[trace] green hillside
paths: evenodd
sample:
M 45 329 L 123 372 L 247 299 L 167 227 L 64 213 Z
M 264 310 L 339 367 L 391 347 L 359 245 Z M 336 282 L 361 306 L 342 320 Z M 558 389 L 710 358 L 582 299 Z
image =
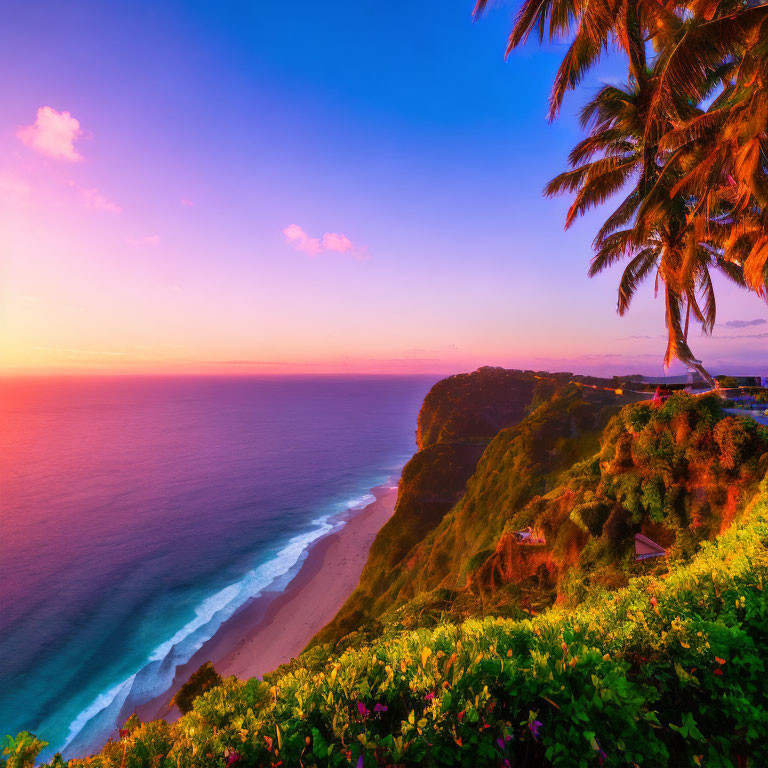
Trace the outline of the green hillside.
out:
M 693 554 L 699 542 L 722 532 L 739 513 L 766 471 L 767 432 L 751 421 L 723 418 L 719 398 L 676 395 L 657 411 L 644 403 L 622 405 L 630 396 L 527 374 L 514 374 L 530 386 L 523 390 L 528 405 L 517 409 L 518 423 L 500 430 L 486 446 L 478 463 L 473 457 L 460 467 L 453 452 L 458 443 L 433 443 L 419 452 L 404 470 L 396 513 L 375 540 L 359 585 L 333 622 L 316 637 L 317 642 L 337 641 L 359 628 L 376 635 L 384 617 L 397 610 L 397 619 L 404 627 L 421 626 L 448 614 L 456 618 L 489 614 L 519 617 L 557 602 L 573 604 L 584 598 L 591 586 L 619 587 L 640 571 L 634 560 L 634 534 L 642 532 L 669 550 L 666 562 Z M 451 408 L 463 410 L 461 397 L 478 407 L 483 370 L 465 377 L 460 396 L 437 385 L 427 397 L 419 419 L 431 435 L 457 434 L 457 430 L 442 425 L 439 414 L 450 420 Z M 530 526 L 541 545 L 519 546 L 514 533 Z

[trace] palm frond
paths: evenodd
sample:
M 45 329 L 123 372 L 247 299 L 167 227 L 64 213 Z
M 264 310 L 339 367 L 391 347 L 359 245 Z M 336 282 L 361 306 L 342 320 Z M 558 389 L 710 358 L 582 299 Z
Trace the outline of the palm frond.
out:
M 605 269 L 621 260 L 631 253 L 636 247 L 634 230 L 628 229 L 616 232 L 607 237 L 596 251 L 591 261 L 588 276 L 593 277 Z
M 663 115 L 676 115 L 679 103 L 699 103 L 705 95 L 709 75 L 716 70 L 727 60 L 753 27 L 768 18 L 768 5 L 761 5 L 708 21 L 702 21 L 695 17 L 685 24 L 683 33 L 675 43 L 663 49 L 659 58 L 659 72 L 649 110 L 649 129 L 663 120 Z
M 566 215 L 565 229 L 567 229 L 572 225 L 576 218 L 592 208 L 603 203 L 626 185 L 632 174 L 636 172 L 636 163 L 633 159 L 629 161 L 614 163 L 610 165 L 606 164 L 606 169 L 595 170 L 587 175 Z
M 593 242 L 593 248 L 599 248 L 608 236 L 632 220 L 640 204 L 640 196 L 638 190 L 634 188 L 618 207 L 606 220 L 598 232 Z
M 764 296 L 766 292 L 766 267 L 768 267 L 768 234 L 764 234 L 756 240 L 747 258 L 744 263 L 744 275 L 747 285 L 759 295 Z
M 623 273 L 619 284 L 617 308 L 618 313 L 623 316 L 628 311 L 631 301 L 640 285 L 651 273 L 658 264 L 658 251 L 654 248 L 645 248 L 636 255 L 627 265 Z
M 595 155 L 601 152 L 608 156 L 628 156 L 636 151 L 636 146 L 632 141 L 627 139 L 624 131 L 618 128 L 604 130 L 589 136 L 577 144 L 569 154 L 568 161 L 571 166 L 575 166 L 586 161 L 590 161 Z

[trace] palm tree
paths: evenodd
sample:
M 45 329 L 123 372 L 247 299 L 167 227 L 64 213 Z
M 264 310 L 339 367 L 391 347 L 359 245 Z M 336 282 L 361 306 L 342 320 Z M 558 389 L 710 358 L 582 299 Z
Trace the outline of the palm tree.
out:
M 535 33 L 540 41 L 571 36 L 571 43 L 558 71 L 550 99 L 549 119 L 556 117 L 566 91 L 575 88 L 611 45 L 626 53 L 628 64 L 627 88 L 604 87 L 582 112 L 582 124 L 591 134 L 570 153 L 571 170 L 555 178 L 546 188 L 546 194 L 576 193 L 566 220 L 566 228 L 581 214 L 629 187 L 629 192 L 595 237 L 590 276 L 619 261 L 629 259 L 620 283 L 618 309 L 624 315 L 641 281 L 655 273 L 656 289 L 663 288 L 668 339 L 665 364 L 675 357 L 695 368 L 712 384 L 712 379 L 693 354 L 687 342 L 691 313 L 707 334 L 715 326 L 716 306 L 710 271 L 714 268 L 731 280 L 765 295 L 768 289 L 768 3 L 738 0 L 599 0 L 524 0 L 510 35 L 507 54 Z M 475 15 L 482 14 L 488 0 L 477 0 Z M 648 43 L 653 45 L 652 63 L 648 65 Z M 716 95 L 707 111 L 698 107 Z
M 674 127 L 661 140 L 661 150 L 686 159 L 687 171 L 672 190 L 698 201 L 695 217 L 702 220 L 710 238 L 724 257 L 743 267 L 746 285 L 762 297 L 768 293 L 768 4 L 735 11 L 728 7 L 726 15 L 709 20 L 693 17 L 687 21 L 671 53 L 665 57 L 657 95 L 651 111 L 653 121 L 661 112 L 673 114 Z M 699 75 L 705 67 L 722 80 L 722 90 L 706 110 L 689 119 L 675 114 L 669 94 L 675 84 L 681 82 L 696 83 L 684 89 L 687 99 L 702 99 L 706 80 Z M 712 56 L 711 47 L 702 47 L 699 41 L 715 35 L 717 56 Z
M 550 41 L 571 36 L 572 40 L 557 73 L 550 98 L 549 119 L 553 119 L 557 116 L 566 92 L 575 88 L 611 45 L 627 55 L 630 79 L 640 82 L 646 71 L 646 41 L 649 35 L 641 8 L 642 4 L 636 0 L 524 0 L 515 20 L 508 42 L 506 56 L 535 33 L 541 43 L 546 35 Z M 474 13 L 476 19 L 485 11 L 489 0 L 477 0 Z
M 691 214 L 691 200 L 672 190 L 682 171 L 673 172 L 648 159 L 658 157 L 658 141 L 651 143 L 657 132 L 647 130 L 646 117 L 653 96 L 654 70 L 648 70 L 641 79 L 624 87 L 604 86 L 582 111 L 581 124 L 590 134 L 574 148 L 569 157 L 572 168 L 551 181 L 544 190 L 547 196 L 576 193 L 566 218 L 566 229 L 579 216 L 623 190 L 626 197 L 600 229 L 593 243 L 594 253 L 589 272 L 591 277 L 620 261 L 628 260 L 619 284 L 617 308 L 620 315 L 626 314 L 636 292 L 645 279 L 655 275 L 656 291 L 663 293 L 668 334 L 665 364 L 676 358 L 697 370 L 713 386 L 714 380 L 695 357 L 687 342 L 691 315 L 706 334 L 712 330 L 716 317 L 716 304 L 710 270 L 716 269 L 738 284 L 743 286 L 743 273 L 739 266 L 726 260 L 720 252 L 707 241 Z M 692 115 L 696 107 L 679 105 L 680 113 Z

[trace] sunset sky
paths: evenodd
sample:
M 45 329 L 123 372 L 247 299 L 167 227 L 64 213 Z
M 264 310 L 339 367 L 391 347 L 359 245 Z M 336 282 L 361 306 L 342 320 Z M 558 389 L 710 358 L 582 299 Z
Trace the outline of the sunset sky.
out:
M 615 315 L 617 271 L 589 281 L 586 272 L 600 210 L 563 232 L 567 200 L 544 200 L 540 189 L 565 166 L 566 155 L 580 135 L 574 116 L 587 91 L 570 96 L 560 121 L 546 123 L 547 93 L 563 47 L 530 47 L 503 60 L 512 6 L 503 4 L 473 25 L 471 0 L 396 2 L 203 2 L 8 0 L 0 27 L 2 111 L 0 115 L 0 365 L 6 373 L 55 371 L 226 373 L 374 372 L 457 372 L 485 364 L 605 373 L 662 372 L 664 314 L 649 282 L 628 318 Z M 759 299 L 719 283 L 719 320 L 713 339 L 692 338 L 693 349 L 714 372 L 768 372 L 768 309 Z M 621 69 L 609 62 L 598 75 L 609 82 Z

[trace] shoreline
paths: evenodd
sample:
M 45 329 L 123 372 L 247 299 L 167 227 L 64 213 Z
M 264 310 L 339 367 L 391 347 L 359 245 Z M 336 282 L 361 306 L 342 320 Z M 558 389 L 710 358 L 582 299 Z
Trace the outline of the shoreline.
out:
M 298 656 L 318 631 L 331 621 L 357 585 L 375 536 L 395 511 L 399 477 L 370 490 L 375 500 L 360 509 L 350 509 L 340 515 L 343 526 L 319 538 L 307 548 L 306 555 L 295 574 L 283 589 L 263 592 L 245 604 L 220 626 L 216 632 L 187 662 L 177 668 L 171 688 L 151 700 L 120 713 L 120 725 L 134 710 L 143 723 L 155 719 L 177 720 L 180 713 L 168 703 L 180 686 L 205 662 L 210 661 L 222 677 L 235 676 L 241 679 L 259 677 Z M 100 749 L 103 744 L 94 744 L 92 751 Z

